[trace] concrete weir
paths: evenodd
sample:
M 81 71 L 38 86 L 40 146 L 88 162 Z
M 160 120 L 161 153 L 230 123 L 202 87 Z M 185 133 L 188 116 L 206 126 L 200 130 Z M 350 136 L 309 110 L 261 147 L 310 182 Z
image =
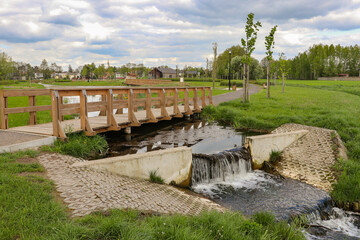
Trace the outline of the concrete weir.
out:
M 264 135 L 252 136 L 246 138 L 245 142 L 245 146 L 250 148 L 254 169 L 258 169 L 262 167 L 262 166 L 265 161 L 269 161 L 270 157 L 272 151 L 277 151 L 281 152 L 282 151 L 291 144 L 309 132 L 306 130 L 299 130 L 295 131 L 281 133 L 276 133 Z
M 186 186 L 189 185 L 191 176 L 192 149 L 188 147 L 181 147 L 177 148 L 167 149 L 132 155 L 120 156 L 97 160 L 73 163 L 72 167 L 86 167 L 98 170 L 104 170 L 121 175 L 141 179 L 148 180 L 149 178 L 150 172 L 156 170 L 159 176 L 161 176 L 167 184 L 173 183 Z

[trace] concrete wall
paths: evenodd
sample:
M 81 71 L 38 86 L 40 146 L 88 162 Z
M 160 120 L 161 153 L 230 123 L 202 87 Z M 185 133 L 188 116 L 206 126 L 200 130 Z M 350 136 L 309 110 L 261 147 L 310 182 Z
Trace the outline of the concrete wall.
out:
M 150 171 L 157 170 L 157 172 L 165 181 L 168 184 L 173 181 L 179 185 L 188 185 L 191 174 L 192 153 L 192 149 L 187 147 L 178 147 L 180 148 L 175 148 L 144 153 L 115 157 L 91 161 L 79 162 L 72 165 L 76 167 L 89 167 L 94 169 L 105 170 L 114 173 L 126 176 L 149 180 Z
M 248 137 L 246 138 L 245 143 L 250 149 L 254 168 L 257 169 L 261 168 L 264 161 L 269 161 L 270 155 L 272 151 L 281 151 L 294 142 L 309 132 L 306 130 L 300 130 L 296 131 L 284 133 L 271 134 L 254 136 Z

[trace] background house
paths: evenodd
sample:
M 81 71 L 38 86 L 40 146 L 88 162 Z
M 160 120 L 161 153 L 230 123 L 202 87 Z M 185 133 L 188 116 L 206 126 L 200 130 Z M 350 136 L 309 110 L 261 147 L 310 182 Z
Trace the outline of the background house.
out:
M 160 68 L 155 68 L 150 71 L 149 73 L 149 77 L 150 79 L 167 78 L 176 78 L 177 76 L 177 71 L 175 69 L 169 68 L 162 68 L 158 67 Z

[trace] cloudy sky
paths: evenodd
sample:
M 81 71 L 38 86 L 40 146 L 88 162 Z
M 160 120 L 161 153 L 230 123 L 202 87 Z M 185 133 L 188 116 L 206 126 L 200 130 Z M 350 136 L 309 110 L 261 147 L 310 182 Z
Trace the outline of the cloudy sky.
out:
M 27 0 L 0 0 L 0 52 L 5 51 L 16 61 L 24 61 L 38 66 L 45 57 L 50 62 L 55 62 L 65 67 L 70 64 L 74 67 L 92 62 L 99 64 L 109 61 L 111 65 L 119 66 L 129 62 L 142 63 L 148 66 L 168 65 L 173 67 L 179 65 L 205 66 L 206 58 L 212 56 L 212 43 L 217 41 L 219 53 L 232 45 L 239 44 L 245 33 L 244 28 L 247 14 L 253 11 L 256 20 L 262 21 L 263 26 L 260 30 L 254 56 L 260 60 L 265 55 L 264 38 L 275 24 L 279 26 L 275 39 L 276 46 L 274 50 L 276 55 L 283 51 L 287 57 L 292 57 L 316 43 L 349 45 L 360 44 L 360 0 L 205 0 Z

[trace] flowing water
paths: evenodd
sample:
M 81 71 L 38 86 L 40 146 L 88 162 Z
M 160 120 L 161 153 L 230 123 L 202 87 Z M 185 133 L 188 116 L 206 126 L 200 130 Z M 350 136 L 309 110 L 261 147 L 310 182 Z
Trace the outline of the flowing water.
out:
M 186 119 L 165 121 L 154 124 L 150 124 L 137 128 L 132 128 L 132 135 L 119 134 L 115 132 L 106 134 L 111 150 L 111 156 L 133 154 L 162 149 L 184 146 L 193 147 L 192 182 L 191 191 L 201 194 L 230 209 L 240 211 L 247 215 L 260 211 L 270 211 L 279 219 L 289 219 L 293 215 L 306 214 L 311 227 L 305 232 L 307 239 L 359 239 L 360 233 L 359 227 L 360 223 L 360 217 L 353 213 L 345 212 L 337 208 L 332 207 L 329 194 L 310 185 L 294 180 L 286 179 L 258 170 L 253 171 L 251 167 L 251 161 L 249 152 L 241 147 L 246 134 L 237 132 L 230 128 L 226 128 L 200 120 Z

